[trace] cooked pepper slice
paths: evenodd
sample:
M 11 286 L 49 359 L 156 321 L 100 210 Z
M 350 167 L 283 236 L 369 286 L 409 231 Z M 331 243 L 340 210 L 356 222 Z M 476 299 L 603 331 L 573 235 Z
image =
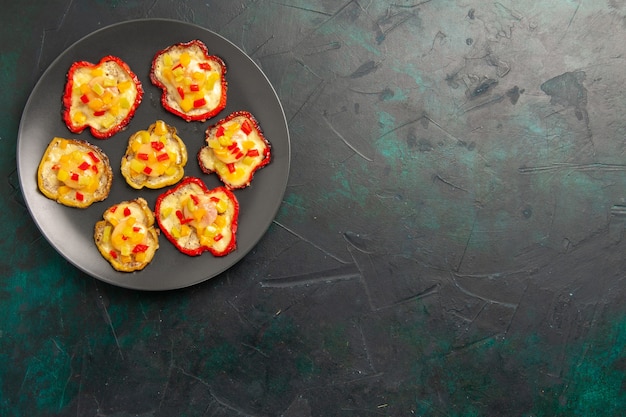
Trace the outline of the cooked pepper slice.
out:
M 210 55 L 205 44 L 199 40 L 193 40 L 189 42 L 174 44 L 156 53 L 152 62 L 150 77 L 152 83 L 162 89 L 161 103 L 166 110 L 188 121 L 204 121 L 216 115 L 225 108 L 227 95 L 226 66 L 222 59 L 214 55 Z
M 212 189 L 208 189 L 202 180 L 196 177 L 187 177 L 175 187 L 162 194 L 156 199 L 155 214 L 160 229 L 169 241 L 181 252 L 190 256 L 198 256 L 207 251 L 218 257 L 227 255 L 236 249 L 236 235 L 238 224 L 239 204 L 234 194 L 227 188 L 223 186 Z
M 141 102 L 143 95 L 143 88 L 137 76 L 124 61 L 117 57 L 109 55 L 104 57 L 96 64 L 85 61 L 78 61 L 72 64 L 68 72 L 63 97 L 63 119 L 69 130 L 74 133 L 79 133 L 89 127 L 93 136 L 99 139 L 109 138 L 127 126 Z
M 197 157 L 200 168 L 205 173 L 209 174 L 215 172 L 229 189 L 237 189 L 249 186 L 256 171 L 270 163 L 271 159 L 271 145 L 264 135 L 257 121 L 252 114 L 246 111 L 238 111 L 231 114 L 206 130 L 206 144 L 199 150 Z

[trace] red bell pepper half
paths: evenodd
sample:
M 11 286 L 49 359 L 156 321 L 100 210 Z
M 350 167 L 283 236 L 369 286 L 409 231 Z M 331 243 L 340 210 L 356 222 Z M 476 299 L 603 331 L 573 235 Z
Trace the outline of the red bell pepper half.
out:
M 109 55 L 104 57 L 96 64 L 85 61 L 78 61 L 73 63 L 68 71 L 63 98 L 63 120 L 70 131 L 74 133 L 80 133 L 88 127 L 95 138 L 102 139 L 107 139 L 126 127 L 134 115 L 143 98 L 144 91 L 141 83 L 137 76 L 124 61 L 115 56 Z M 76 77 L 77 73 L 87 74 L 89 81 L 79 85 Z M 127 76 L 118 76 L 124 72 Z
M 166 110 L 182 118 L 186 121 L 199 121 L 203 122 L 216 115 L 226 107 L 227 94 L 226 65 L 220 57 L 210 54 L 205 44 L 199 40 L 193 40 L 188 42 L 174 44 L 156 53 L 152 62 L 150 74 L 150 81 L 162 90 L 161 103 Z
M 216 173 L 227 187 L 231 189 L 241 189 L 249 186 L 256 171 L 269 164 L 271 160 L 271 144 L 265 136 L 257 120 L 249 111 L 237 111 L 230 114 L 207 129 L 205 134 L 206 142 L 200 149 L 197 155 L 198 162 L 202 171 L 207 174 Z
M 155 204 L 155 214 L 159 227 L 168 240 L 182 253 L 191 256 L 198 256 L 207 251 L 218 257 L 225 256 L 236 249 L 236 235 L 238 226 L 239 206 L 238 200 L 232 192 L 224 186 L 208 189 L 202 180 L 196 177 L 186 177 L 175 187 L 170 189 L 158 197 Z

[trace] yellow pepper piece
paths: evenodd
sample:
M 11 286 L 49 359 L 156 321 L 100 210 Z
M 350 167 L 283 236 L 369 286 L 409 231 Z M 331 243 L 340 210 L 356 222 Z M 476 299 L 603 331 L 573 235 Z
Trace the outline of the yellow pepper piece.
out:
M 191 56 L 186 52 L 182 52 L 184 53 L 181 53 L 179 60 L 181 64 L 182 65 L 186 67 L 187 66 L 188 66 L 191 60 Z
M 173 64 L 173 60 L 170 54 L 168 53 L 167 53 L 163 55 L 163 61 L 164 65 L 168 66 L 172 66 Z
M 110 239 L 112 230 L 112 228 L 109 224 L 104 227 L 102 239 L 103 243 L 108 243 Z
M 76 111 L 73 115 L 72 119 L 78 124 L 81 125 L 85 123 L 87 119 L 87 118 L 84 113 L 83 113 L 80 111 Z
M 122 93 L 123 93 L 130 89 L 132 85 L 132 81 L 130 80 L 124 80 L 126 81 L 119 82 L 117 85 L 117 87 L 121 94 Z
M 91 69 L 91 75 L 94 77 L 104 76 L 104 71 L 102 67 L 101 67 L 98 66 Z
M 130 166 L 131 170 L 137 173 L 142 173 L 146 166 L 146 164 L 137 159 L 133 159 L 130 163 Z
M 167 128 L 165 122 L 161 120 L 157 120 L 155 125 L 154 132 L 156 135 L 161 136 L 166 135 L 167 133 Z
M 190 111 L 193 107 L 193 100 L 191 97 L 187 97 L 179 102 L 182 110 L 185 112 L 186 112 Z
M 130 109 L 131 105 L 130 101 L 125 97 L 120 97 L 119 102 L 119 104 L 120 108 L 125 109 Z
M 220 229 L 226 226 L 227 222 L 226 217 L 223 215 L 218 215 L 215 220 L 214 223 Z
M 87 104 L 89 108 L 95 111 L 100 111 L 104 104 L 102 100 L 102 99 L 96 97 L 88 102 Z
M 94 83 L 94 84 L 92 87 L 93 92 L 97 94 L 98 96 L 102 96 L 103 95 L 105 91 L 103 87 L 98 83 Z
M 173 208 L 171 207 L 167 207 L 162 210 L 161 211 L 161 216 L 164 218 L 166 218 L 170 216 L 173 211 Z
M 220 200 L 220 201 L 216 203 L 216 206 L 218 213 L 222 214 L 223 213 L 227 210 L 228 206 L 228 203 L 224 200 Z
M 57 174 L 57 179 L 62 182 L 64 182 L 68 180 L 70 176 L 70 175 L 68 171 L 60 168 Z
M 146 261 L 147 255 L 145 252 L 141 252 L 136 254 L 135 255 L 135 260 L 142 263 Z

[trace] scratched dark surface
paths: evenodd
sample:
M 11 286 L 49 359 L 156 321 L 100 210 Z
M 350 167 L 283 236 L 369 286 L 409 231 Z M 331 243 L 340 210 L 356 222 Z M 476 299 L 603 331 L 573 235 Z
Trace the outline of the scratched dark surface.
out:
M 0 23 L 0 148 L 2 227 L 0 266 L 0 415 L 5 416 L 577 416 L 621 416 L 626 408 L 626 241 L 624 235 L 626 216 L 626 85 L 626 4 L 621 1 L 395 1 L 190 1 L 56 0 L 44 2 L 3 2 Z M 153 293 L 119 289 L 86 276 L 67 263 L 42 237 L 23 204 L 16 168 L 16 140 L 21 113 L 32 88 L 53 59 L 85 34 L 120 21 L 163 16 L 196 24 L 225 36 L 252 57 L 272 82 L 284 107 L 292 140 L 292 167 L 282 207 L 263 239 L 241 262 L 211 281 L 177 291 Z

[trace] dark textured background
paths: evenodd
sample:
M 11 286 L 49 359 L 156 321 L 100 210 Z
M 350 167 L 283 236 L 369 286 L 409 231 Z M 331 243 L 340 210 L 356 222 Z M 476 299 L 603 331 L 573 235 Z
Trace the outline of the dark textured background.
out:
M 0 415 L 7 416 L 523 416 L 619 416 L 626 408 L 625 222 L 626 216 L 625 112 L 626 4 L 619 0 L 583 1 L 341 1 L 66 1 L 3 2 L 0 23 L 0 157 L 2 228 L 0 273 Z M 106 285 L 77 271 L 43 239 L 23 204 L 16 168 L 16 141 L 21 112 L 36 81 L 59 53 L 90 32 L 118 21 L 161 16 L 193 23 L 222 34 L 246 52 L 267 74 L 284 106 L 292 141 L 292 169 L 281 210 L 258 246 L 231 269 L 211 280 L 184 290 L 156 293 L 130 291 Z

